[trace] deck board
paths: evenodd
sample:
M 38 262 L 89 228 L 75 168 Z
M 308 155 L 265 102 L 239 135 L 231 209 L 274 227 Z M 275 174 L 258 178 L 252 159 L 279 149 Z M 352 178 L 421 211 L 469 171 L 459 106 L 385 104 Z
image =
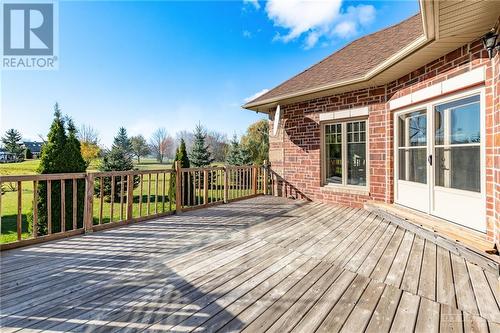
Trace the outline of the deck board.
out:
M 0 323 L 2 332 L 30 331 L 77 332 L 164 332 L 219 331 L 324 332 L 386 332 L 413 329 L 418 332 L 447 331 L 485 332 L 497 330 L 500 320 L 498 277 L 461 256 L 363 209 L 264 196 L 160 218 L 155 220 L 61 240 L 3 252 L 1 256 L 0 285 Z

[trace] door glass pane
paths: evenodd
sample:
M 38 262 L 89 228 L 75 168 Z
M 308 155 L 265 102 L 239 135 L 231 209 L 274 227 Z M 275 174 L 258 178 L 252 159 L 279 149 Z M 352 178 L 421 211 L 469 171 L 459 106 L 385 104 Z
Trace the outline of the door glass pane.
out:
M 366 154 L 365 129 L 364 120 L 359 122 L 352 122 L 347 124 L 347 170 L 347 184 L 353 185 L 366 186 Z
M 416 149 L 409 149 L 408 156 L 408 169 L 407 180 L 410 181 L 426 184 L 427 183 L 426 179 L 427 173 L 427 155 L 426 148 L 420 148 Z
M 480 146 L 475 146 L 455 147 L 451 146 L 446 148 L 436 148 L 436 167 L 435 178 L 436 186 L 440 186 L 450 188 L 480 192 Z
M 342 149 L 341 124 L 333 124 L 331 125 L 325 125 L 325 132 L 326 172 L 326 182 L 331 183 L 342 183 Z
M 408 113 L 399 116 L 398 120 L 399 126 L 399 147 L 418 146 L 425 146 L 427 143 L 427 129 L 426 114 L 426 110 L 422 110 L 414 112 Z
M 474 143 L 480 143 L 480 101 L 479 95 L 478 95 L 436 106 L 434 115 L 435 119 L 435 144 L 440 145 Z

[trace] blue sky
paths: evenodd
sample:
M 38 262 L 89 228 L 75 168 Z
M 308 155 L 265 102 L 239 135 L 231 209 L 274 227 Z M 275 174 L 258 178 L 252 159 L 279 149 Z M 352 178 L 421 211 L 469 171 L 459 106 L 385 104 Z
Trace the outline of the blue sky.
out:
M 1 98 L 0 129 L 2 133 L 8 128 L 17 128 L 28 139 L 36 139 L 38 134 L 46 135 L 51 121 L 53 105 L 57 100 L 65 113 L 71 116 L 78 125 L 87 124 L 97 129 L 103 145 L 109 145 L 118 128 L 125 125 L 131 135 L 142 134 L 147 138 L 157 127 L 165 127 L 173 135 L 180 130 L 190 130 L 199 122 L 210 128 L 232 134 L 242 134 L 248 125 L 265 116 L 239 108 L 246 99 L 264 89 L 271 88 L 320 60 L 354 39 L 400 21 L 418 12 L 418 1 L 390 2 L 359 1 L 351 2 L 334 0 L 309 4 L 275 0 L 270 2 L 243 1 L 186 1 L 182 2 L 164 1 L 143 2 L 63 1 L 59 2 L 59 69 L 55 71 L 5 71 L 1 73 Z

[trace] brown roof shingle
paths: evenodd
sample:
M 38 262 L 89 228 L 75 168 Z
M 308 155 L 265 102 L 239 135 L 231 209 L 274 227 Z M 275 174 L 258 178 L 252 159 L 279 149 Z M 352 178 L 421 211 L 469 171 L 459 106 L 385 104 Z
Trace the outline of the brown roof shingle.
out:
M 423 34 L 423 28 L 420 13 L 413 16 L 397 24 L 358 39 L 352 42 L 311 67 L 293 77 L 255 99 L 247 103 L 247 105 L 272 98 L 276 98 L 285 94 L 298 93 L 305 90 L 319 87 L 361 77 L 365 75 L 371 70 L 382 63 L 391 56 L 414 41 Z

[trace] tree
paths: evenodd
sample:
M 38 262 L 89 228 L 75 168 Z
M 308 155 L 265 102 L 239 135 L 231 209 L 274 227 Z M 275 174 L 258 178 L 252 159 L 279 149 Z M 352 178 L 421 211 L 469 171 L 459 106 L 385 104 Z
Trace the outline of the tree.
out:
M 39 167 L 37 171 L 42 174 L 61 173 L 72 173 L 85 172 L 86 168 L 86 164 L 81 154 L 79 141 L 76 137 L 76 129 L 70 118 L 67 123 L 62 116 L 61 111 L 57 102 L 54 107 L 54 119 L 51 126 L 46 143 L 43 145 L 41 154 Z M 37 203 L 38 217 L 38 235 L 44 235 L 48 233 L 47 182 L 40 181 L 38 185 L 38 199 Z M 58 232 L 62 230 L 61 225 L 61 182 L 52 181 L 51 186 L 51 218 L 52 232 Z M 72 202 L 73 195 L 73 191 L 77 190 L 77 227 L 82 227 L 85 186 L 85 181 L 81 179 L 77 181 L 77 188 L 74 190 L 72 180 L 65 180 L 65 202 Z M 73 205 L 66 204 L 65 212 L 66 230 L 72 229 Z M 30 214 L 30 229 L 32 226 L 32 217 Z
M 164 158 L 172 154 L 173 147 L 174 141 L 172 137 L 170 136 L 165 128 L 158 128 L 152 135 L 150 139 L 150 146 L 151 152 L 155 155 L 158 162 L 163 163 Z
M 94 128 L 89 125 L 82 125 L 78 131 L 78 138 L 81 143 L 91 143 L 97 146 L 99 142 L 99 137 L 98 132 Z
M 236 135 L 234 135 L 230 143 L 226 157 L 226 163 L 230 165 L 234 165 L 239 166 L 244 165 L 248 165 L 252 163 L 252 159 L 248 149 L 239 143 Z
M 268 160 L 269 144 L 269 124 L 267 120 L 263 119 L 249 126 L 247 130 L 245 135 L 241 139 L 241 145 L 246 149 L 247 149 L 253 163 L 256 164 L 262 164 L 266 160 Z
M 22 138 L 20 132 L 15 129 L 9 129 L 2 138 L 1 140 L 3 144 L 6 151 L 14 155 L 15 155 L 16 159 L 22 159 L 24 154 L 24 150 L 21 142 Z
M 118 131 L 117 135 L 114 139 L 113 147 L 114 146 L 115 146 L 121 150 L 124 154 L 128 155 L 132 155 L 132 148 L 130 139 L 128 137 L 126 129 L 124 127 L 120 127 Z
M 126 171 L 134 169 L 132 158 L 132 154 L 130 152 L 130 139 L 129 139 L 125 128 L 121 127 L 118 132 L 114 140 L 111 150 L 106 151 L 103 157 L 103 161 L 100 167 L 100 171 Z M 115 189 L 113 198 L 111 198 L 111 179 L 107 176 L 103 182 L 103 195 L 115 201 L 120 199 L 120 195 L 123 191 L 124 196 L 127 192 L 127 185 L 125 177 L 115 177 L 114 188 Z M 96 182 L 95 189 L 96 194 L 100 195 L 100 184 Z M 134 189 L 139 183 L 139 178 L 134 176 Z
M 33 155 L 30 149 L 28 148 L 26 148 L 25 153 L 25 159 L 32 159 L 33 157 Z
M 140 158 L 146 156 L 150 153 L 150 150 L 146 140 L 143 135 L 138 135 L 130 138 L 132 150 L 133 155 L 137 158 L 137 163 L 140 163 Z
M 206 143 L 206 132 L 204 128 L 199 124 L 195 127 L 194 136 L 194 141 L 192 149 L 190 153 L 189 157 L 191 164 L 195 167 L 200 167 L 209 166 L 213 161 L 213 159 L 210 152 L 209 147 Z
M 187 153 L 185 141 L 181 138 L 179 147 L 176 150 L 176 152 L 172 167 L 174 170 L 176 167 L 176 161 L 180 161 L 180 168 L 190 168 L 190 161 Z M 193 194 L 193 182 L 186 177 L 184 177 L 182 186 L 184 190 L 183 191 L 183 204 L 185 205 L 189 202 L 188 186 L 191 186 L 191 190 L 189 192 Z M 176 189 L 176 178 L 171 176 L 170 181 L 169 199 L 175 201 Z
M 207 132 L 206 141 L 209 147 L 212 156 L 215 161 L 220 162 L 224 162 L 225 158 L 228 148 L 227 138 L 226 134 L 212 130 Z
M 194 134 L 190 131 L 183 130 L 176 133 L 176 141 L 178 146 L 180 146 L 181 142 L 181 140 L 183 140 L 186 147 L 187 151 L 191 151 L 194 141 Z
M 81 149 L 81 153 L 87 165 L 88 166 L 91 162 L 99 157 L 101 153 L 101 149 L 97 144 L 90 142 L 84 141 L 80 141 Z

